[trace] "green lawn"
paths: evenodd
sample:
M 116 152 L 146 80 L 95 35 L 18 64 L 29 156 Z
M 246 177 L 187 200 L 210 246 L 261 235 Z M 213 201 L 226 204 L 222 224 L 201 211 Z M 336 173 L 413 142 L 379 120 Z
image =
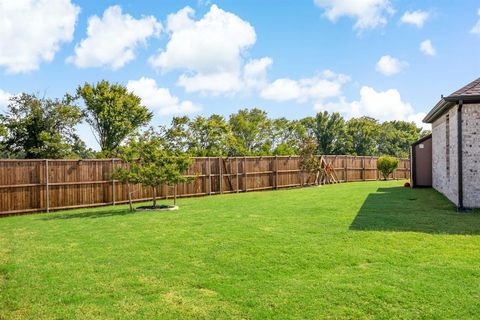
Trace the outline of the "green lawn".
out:
M 215 196 L 180 200 L 181 211 L 129 213 L 125 206 L 108 207 L 12 217 L 0 219 L 0 319 L 168 319 L 201 318 L 209 319 L 364 318 L 478 319 L 480 315 L 480 213 L 457 214 L 451 204 L 435 191 L 428 189 L 411 190 L 394 181 L 344 184 L 300 189 Z

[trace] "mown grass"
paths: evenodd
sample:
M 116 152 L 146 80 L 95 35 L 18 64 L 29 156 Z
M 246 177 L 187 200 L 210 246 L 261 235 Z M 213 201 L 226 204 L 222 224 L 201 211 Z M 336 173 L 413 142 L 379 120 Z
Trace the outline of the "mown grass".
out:
M 390 319 L 394 318 L 455 319 L 477 318 L 480 313 L 480 213 L 458 214 L 450 203 L 432 189 L 404 189 L 399 182 L 372 182 L 333 185 L 300 189 L 217 196 L 180 200 L 181 211 L 131 213 L 123 206 L 76 210 L 0 219 L 0 319 L 172 319 L 201 318 L 208 319 L 369 318 Z

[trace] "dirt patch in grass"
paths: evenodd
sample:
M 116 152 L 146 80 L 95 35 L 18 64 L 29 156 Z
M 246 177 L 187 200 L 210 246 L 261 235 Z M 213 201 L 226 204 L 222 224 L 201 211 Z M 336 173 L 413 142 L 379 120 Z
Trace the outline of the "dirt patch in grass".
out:
M 167 205 L 161 204 L 163 205 L 149 206 L 143 206 L 137 207 L 136 206 L 135 211 L 174 211 L 179 210 L 179 207 L 177 206 L 171 205 Z

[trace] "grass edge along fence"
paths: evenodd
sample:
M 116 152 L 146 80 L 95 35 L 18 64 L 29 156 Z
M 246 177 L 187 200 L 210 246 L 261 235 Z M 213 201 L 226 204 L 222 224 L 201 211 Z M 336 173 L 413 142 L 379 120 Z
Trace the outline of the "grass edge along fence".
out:
M 128 203 L 127 185 L 111 179 L 111 171 L 124 163 L 117 159 L 67 160 L 35 159 L 29 160 L 1 159 L 0 164 L 0 215 L 26 213 Z M 196 177 L 192 182 L 177 185 L 177 196 L 186 197 L 245 192 L 273 189 L 308 186 L 314 184 L 314 177 L 300 170 L 298 156 L 261 156 L 257 157 L 201 157 L 193 158 L 193 164 L 186 174 Z M 340 182 L 368 181 L 379 180 L 381 175 L 376 168 L 377 157 L 336 155 L 338 156 L 324 156 L 327 162 L 332 164 Z M 395 179 L 408 179 L 410 175 L 410 160 L 401 158 L 399 167 L 390 178 Z M 151 188 L 134 185 L 133 201 L 149 201 L 153 196 Z M 173 196 L 173 187 L 163 186 L 157 192 L 157 198 L 165 199 Z

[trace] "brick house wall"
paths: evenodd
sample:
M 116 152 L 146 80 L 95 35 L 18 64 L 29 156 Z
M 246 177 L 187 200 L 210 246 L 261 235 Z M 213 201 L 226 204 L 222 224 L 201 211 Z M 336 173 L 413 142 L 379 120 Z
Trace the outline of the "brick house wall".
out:
M 432 123 L 432 183 L 434 188 L 445 195 L 450 200 L 458 206 L 458 149 L 457 120 L 458 105 L 456 105 Z M 480 207 L 480 104 L 464 104 L 462 110 L 462 137 L 463 159 L 463 201 L 465 207 L 470 208 Z
M 445 195 L 451 201 L 458 205 L 458 192 L 457 147 L 457 107 L 454 107 L 432 123 L 432 184 L 434 188 Z M 447 133 L 449 142 L 447 147 Z M 447 123 L 449 123 L 447 129 Z M 447 117 L 449 118 L 448 122 Z
M 480 207 L 480 104 L 465 104 L 462 109 L 463 131 L 463 167 L 464 201 L 464 206 L 468 208 Z

